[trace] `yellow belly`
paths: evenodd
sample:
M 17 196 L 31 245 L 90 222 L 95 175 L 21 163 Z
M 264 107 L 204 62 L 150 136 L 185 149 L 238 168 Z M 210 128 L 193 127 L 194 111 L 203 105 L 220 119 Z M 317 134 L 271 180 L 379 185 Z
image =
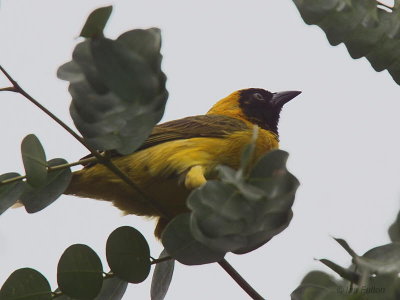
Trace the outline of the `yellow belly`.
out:
M 126 156 L 113 159 L 113 163 L 129 176 L 140 188 L 144 193 L 156 201 L 174 215 L 178 214 L 186 210 L 185 201 L 190 191 L 185 185 L 185 176 L 190 168 L 194 166 L 201 166 L 204 171 L 205 178 L 209 178 L 212 174 L 213 169 L 220 164 L 226 165 L 234 168 L 238 168 L 243 147 L 250 142 L 252 135 L 252 129 L 245 131 L 236 132 L 224 138 L 194 138 L 167 142 L 142 150 Z M 158 216 L 157 212 L 129 186 L 102 165 L 97 165 L 75 172 L 70 186 L 66 193 L 94 199 L 110 201 L 126 214 L 132 214 L 150 216 Z M 278 148 L 278 142 L 274 134 L 260 128 L 256 146 L 255 155 L 256 159 L 268 151 Z

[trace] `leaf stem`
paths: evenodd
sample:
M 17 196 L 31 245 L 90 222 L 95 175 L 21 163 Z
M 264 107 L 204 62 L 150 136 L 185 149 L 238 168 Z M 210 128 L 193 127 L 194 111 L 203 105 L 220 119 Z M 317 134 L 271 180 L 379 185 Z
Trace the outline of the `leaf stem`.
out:
M 84 146 L 88 149 L 93 156 L 97 158 L 98 162 L 103 164 L 112 172 L 119 177 L 139 194 L 143 199 L 148 201 L 151 206 L 159 213 L 159 215 L 165 218 L 171 219 L 172 215 L 166 209 L 153 199 L 147 195 L 139 188 L 137 184 L 132 181 L 127 175 L 116 166 L 112 163 L 110 159 L 104 156 L 91 146 L 80 136 L 71 128 L 41 104 L 23 89 L 0 64 L 0 71 L 3 73 L 13 86 L 12 90 L 11 88 L 6 88 L 6 90 L 18 93 L 22 95 L 45 113 L 62 127 Z
M 92 162 L 96 162 L 98 161 L 96 157 L 89 157 L 91 158 L 82 159 L 76 162 L 64 164 L 62 164 L 50 167 L 47 167 L 47 171 L 49 172 L 68 168 L 73 166 L 80 165 Z M 19 176 L 7 179 L 3 181 L 0 181 L 0 186 L 2 185 L 11 183 L 17 181 L 22 180 L 26 178 L 26 175 L 22 176 Z
M 224 259 L 218 262 L 219 264 L 232 278 L 252 299 L 257 300 L 265 300 L 258 292 L 254 290 L 246 280 L 234 269 L 232 265 L 231 265 Z
M 172 259 L 174 258 L 170 256 L 166 256 L 161 258 L 155 259 L 154 258 L 151 262 L 151 264 L 155 264 L 165 262 L 163 261 L 167 261 Z

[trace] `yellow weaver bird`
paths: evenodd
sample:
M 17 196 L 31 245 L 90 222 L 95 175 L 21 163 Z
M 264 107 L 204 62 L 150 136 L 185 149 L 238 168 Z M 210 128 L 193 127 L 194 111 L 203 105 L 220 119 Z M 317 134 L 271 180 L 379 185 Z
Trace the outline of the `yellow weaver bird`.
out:
M 201 186 L 210 178 L 215 178 L 214 168 L 221 164 L 237 169 L 240 164 L 240 159 L 243 148 L 251 141 L 254 124 L 259 126 L 255 152 L 256 159 L 272 149 L 277 149 L 279 145 L 278 128 L 279 116 L 283 105 L 301 93 L 297 91 L 291 91 L 272 93 L 263 89 L 251 88 L 237 91 L 219 101 L 204 115 L 193 116 L 156 125 L 151 134 L 144 143 L 137 151 L 130 155 L 113 157 L 112 162 L 134 181 L 139 188 L 148 196 L 156 201 L 166 211 L 172 216 L 188 211 L 185 202 L 191 190 Z M 77 196 L 109 201 L 125 213 L 158 218 L 155 234 L 158 239 L 169 220 L 164 216 L 131 187 L 101 164 L 94 164 L 86 167 L 74 173 L 69 187 L 65 193 Z

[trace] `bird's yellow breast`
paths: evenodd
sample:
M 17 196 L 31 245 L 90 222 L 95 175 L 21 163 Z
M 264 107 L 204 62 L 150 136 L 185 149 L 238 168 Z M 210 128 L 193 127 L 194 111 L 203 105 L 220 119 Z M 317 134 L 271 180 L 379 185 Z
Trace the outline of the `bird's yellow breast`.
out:
M 206 138 L 202 137 L 169 141 L 134 153 L 129 155 L 113 159 L 113 163 L 123 171 L 149 196 L 168 209 L 174 215 L 186 210 L 185 201 L 190 191 L 185 187 L 183 178 L 192 167 L 201 166 L 204 170 L 205 177 L 211 176 L 214 168 L 220 164 L 226 165 L 235 168 L 239 167 L 241 154 L 245 145 L 250 143 L 252 136 L 252 128 L 246 130 L 236 131 L 223 138 Z M 111 201 L 126 214 L 131 214 L 153 216 L 158 214 L 145 201 L 120 179 L 114 175 L 102 165 L 98 164 L 92 167 L 76 172 L 73 184 L 70 188 L 73 195 L 75 190 L 79 191 L 79 196 Z M 255 152 L 255 160 L 268 151 L 278 148 L 278 141 L 275 134 L 259 128 Z

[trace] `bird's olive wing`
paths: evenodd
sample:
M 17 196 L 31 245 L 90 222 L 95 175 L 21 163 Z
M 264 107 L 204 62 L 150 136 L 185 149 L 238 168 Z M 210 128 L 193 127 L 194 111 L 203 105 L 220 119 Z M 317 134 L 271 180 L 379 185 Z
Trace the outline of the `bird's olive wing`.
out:
M 248 129 L 246 123 L 238 119 L 220 115 L 199 115 L 171 121 L 160 124 L 155 126 L 151 134 L 137 151 L 138 151 L 170 141 L 184 139 L 203 137 L 208 137 L 221 138 L 233 132 Z M 110 157 L 122 156 L 115 151 L 114 151 L 109 152 Z M 89 168 L 94 163 L 90 163 L 84 166 Z M 92 157 L 89 155 L 84 158 Z
M 151 134 L 144 143 L 138 150 L 144 149 L 166 142 L 181 139 L 187 139 L 201 137 L 212 137 L 221 138 L 233 132 L 243 130 L 248 128 L 246 124 L 241 120 L 220 115 L 198 115 L 168 122 L 155 126 Z

